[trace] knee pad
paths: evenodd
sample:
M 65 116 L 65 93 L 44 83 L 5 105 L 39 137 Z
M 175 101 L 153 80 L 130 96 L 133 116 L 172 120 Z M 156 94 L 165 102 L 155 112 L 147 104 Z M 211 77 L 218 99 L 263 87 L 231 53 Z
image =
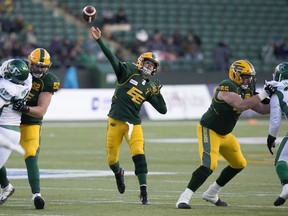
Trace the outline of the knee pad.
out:
M 140 154 L 142 155 L 137 155 L 132 157 L 135 167 L 135 175 L 140 174 L 147 174 L 148 172 L 146 160 L 146 158 L 144 154 Z

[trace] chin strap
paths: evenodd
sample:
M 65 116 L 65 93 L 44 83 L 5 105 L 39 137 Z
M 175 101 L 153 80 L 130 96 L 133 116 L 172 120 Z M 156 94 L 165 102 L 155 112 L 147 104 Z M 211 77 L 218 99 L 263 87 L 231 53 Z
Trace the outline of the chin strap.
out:
M 133 61 L 132 64 L 136 66 L 137 70 L 138 69 L 143 73 L 147 75 L 154 75 L 155 72 L 153 70 L 152 72 L 146 68 L 145 67 L 139 68 L 137 67 L 137 63 L 136 65 Z
M 241 88 L 245 90 L 246 89 L 250 86 L 248 85 L 241 85 Z
M 141 70 L 144 74 L 149 75 L 153 75 L 154 73 L 147 69 L 148 68 L 142 67 Z

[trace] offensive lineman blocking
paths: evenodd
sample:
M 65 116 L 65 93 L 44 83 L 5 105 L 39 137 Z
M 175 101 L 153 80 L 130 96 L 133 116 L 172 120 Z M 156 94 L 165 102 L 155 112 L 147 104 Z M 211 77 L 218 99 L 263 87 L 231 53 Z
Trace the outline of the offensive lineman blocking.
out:
M 232 133 L 232 131 L 236 124 L 241 113 L 246 110 L 251 109 L 261 114 L 268 114 L 270 110 L 269 104 L 259 103 L 275 92 L 274 88 L 270 85 L 265 85 L 263 91 L 259 94 L 253 96 L 254 91 L 248 88 L 254 79 L 253 78 L 256 74 L 254 67 L 248 60 L 236 60 L 231 66 L 229 70 L 229 79 L 223 80 L 217 88 L 212 99 L 212 102 L 207 112 L 202 117 L 197 127 L 197 132 L 199 151 L 201 162 L 200 166 L 194 171 L 185 191 L 180 196 L 176 204 L 176 208 L 183 209 L 191 209 L 189 202 L 192 196 L 197 190 L 207 179 L 217 167 L 218 156 L 219 152 L 229 164 L 228 166 L 223 169 L 220 175 L 216 180 L 202 196 L 203 199 L 217 206 L 227 206 L 227 203 L 222 201 L 218 196 L 219 191 L 240 172 L 246 167 L 247 163 L 241 151 L 240 146 L 236 138 Z
M 29 70 L 32 75 L 32 87 L 26 103 L 26 105 L 24 100 L 19 100 L 14 103 L 13 109 L 22 112 L 21 122 L 20 126 L 21 134 L 20 142 L 25 152 L 24 158 L 27 170 L 28 178 L 32 194 L 32 203 L 36 209 L 44 209 L 45 201 L 40 192 L 40 177 L 38 163 L 38 157 L 40 152 L 41 128 L 43 118 L 50 104 L 53 94 L 60 88 L 60 82 L 57 76 L 48 71 L 51 65 L 50 55 L 44 48 L 38 48 L 33 50 L 25 61 L 28 66 Z M 8 181 L 5 167 L 3 166 L 0 170 L 0 176 L 5 176 L 7 182 Z

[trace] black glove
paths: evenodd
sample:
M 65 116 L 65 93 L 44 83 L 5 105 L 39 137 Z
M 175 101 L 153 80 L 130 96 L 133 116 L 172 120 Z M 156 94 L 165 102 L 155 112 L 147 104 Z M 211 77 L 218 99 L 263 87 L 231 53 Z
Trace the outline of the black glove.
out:
M 159 94 L 162 87 L 161 83 L 160 85 L 160 80 L 157 79 L 157 80 L 152 83 L 151 86 L 151 93 L 155 95 L 158 95 Z
M 265 99 L 261 101 L 261 103 L 266 104 L 270 104 L 270 98 L 265 98 Z
M 26 105 L 26 101 L 24 100 L 18 100 L 14 102 L 13 106 L 13 110 L 16 110 L 24 113 L 28 113 L 30 111 L 30 107 Z
M 265 86 L 264 89 L 270 98 L 275 92 L 275 88 L 270 84 L 269 84 Z
M 276 137 L 272 136 L 269 134 L 267 138 L 267 146 L 271 154 L 273 155 L 272 148 L 275 148 L 275 143 Z

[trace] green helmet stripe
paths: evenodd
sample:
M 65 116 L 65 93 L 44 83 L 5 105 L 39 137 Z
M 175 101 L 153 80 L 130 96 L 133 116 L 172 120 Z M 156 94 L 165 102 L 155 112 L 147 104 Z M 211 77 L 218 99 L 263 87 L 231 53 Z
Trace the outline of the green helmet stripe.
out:
M 44 49 L 40 49 L 40 57 L 39 61 L 42 63 L 44 63 L 45 52 Z

